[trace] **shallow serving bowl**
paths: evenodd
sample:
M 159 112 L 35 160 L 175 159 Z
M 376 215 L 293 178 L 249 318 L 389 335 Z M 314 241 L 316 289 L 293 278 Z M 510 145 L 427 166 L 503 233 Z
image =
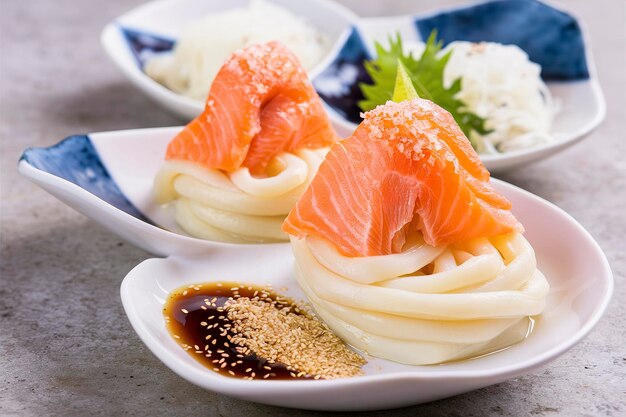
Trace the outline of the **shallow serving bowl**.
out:
M 49 148 L 33 148 L 25 150 L 18 167 L 21 173 L 65 203 L 135 245 L 157 255 L 174 255 L 208 253 L 222 246 L 228 247 L 232 244 L 202 240 L 189 236 L 176 225 L 173 211 L 156 204 L 153 198 L 153 179 L 164 161 L 165 149 L 171 138 L 179 132 L 182 127 L 172 127 L 108 132 L 72 136 Z
M 482 160 L 491 172 L 503 171 L 548 157 L 572 145 L 590 133 L 605 117 L 605 101 L 598 82 L 588 40 L 581 29 L 582 22 L 567 12 L 534 0 L 498 0 L 434 12 L 430 14 L 358 19 L 353 13 L 341 6 L 324 0 L 297 2 L 285 0 L 270 0 L 306 17 L 331 39 L 333 45 L 328 54 L 310 74 L 313 83 L 325 103 L 334 126 L 342 136 L 349 136 L 360 119 L 357 103 L 361 96 L 358 83 L 370 80 L 363 67 L 363 61 L 372 57 L 374 41 L 386 42 L 389 35 L 399 32 L 406 41 L 423 40 L 435 29 L 445 44 L 454 40 L 489 41 L 518 45 L 527 52 L 532 60 L 542 65 L 544 79 L 561 107 L 553 126 L 554 142 L 496 155 L 483 155 Z M 202 112 L 203 103 L 171 91 L 150 78 L 142 70 L 145 61 L 155 53 L 170 53 L 177 37 L 188 22 L 210 12 L 244 5 L 250 0 L 239 0 L 226 3 L 215 0 L 158 0 L 144 5 L 119 17 L 105 27 L 102 34 L 102 44 L 113 61 L 134 85 L 166 108 L 188 120 Z
M 591 236 L 572 218 L 559 208 L 523 190 L 494 179 L 495 188 L 513 201 L 515 214 L 526 227 L 526 236 L 535 249 L 539 267 L 550 281 L 551 287 L 546 309 L 537 321 L 534 331 L 526 340 L 505 350 L 475 359 L 434 366 L 412 366 L 371 358 L 365 368 L 365 376 L 327 381 L 248 381 L 222 376 L 205 368 L 179 347 L 166 330 L 161 310 L 169 292 L 183 285 L 220 280 L 272 285 L 277 290 L 297 299 L 305 299 L 294 278 L 292 249 L 288 245 L 225 247 L 217 249 L 219 256 L 207 257 L 197 256 L 147 260 L 136 267 L 125 277 L 121 287 L 122 303 L 133 327 L 143 341 L 158 358 L 180 376 L 201 387 L 237 398 L 269 404 L 297 408 L 345 411 L 383 409 L 421 403 L 459 394 L 529 373 L 567 351 L 585 336 L 600 318 L 612 294 L 613 278 L 605 256 Z
M 149 2 L 118 17 L 104 28 L 101 35 L 102 45 L 115 64 L 133 84 L 155 101 L 169 110 L 187 120 L 194 118 L 202 111 L 205 103 L 174 92 L 163 86 L 146 75 L 143 71 L 144 64 L 153 54 L 170 53 L 178 36 L 190 22 L 208 14 L 246 6 L 251 0 L 231 0 L 227 1 L 213 0 L 158 0 Z M 314 77 L 327 67 L 344 43 L 356 18 L 351 11 L 329 0 L 310 0 L 297 2 L 289 0 L 267 0 L 291 11 L 298 16 L 303 16 L 328 37 L 331 48 L 318 65 L 309 72 L 310 76 Z

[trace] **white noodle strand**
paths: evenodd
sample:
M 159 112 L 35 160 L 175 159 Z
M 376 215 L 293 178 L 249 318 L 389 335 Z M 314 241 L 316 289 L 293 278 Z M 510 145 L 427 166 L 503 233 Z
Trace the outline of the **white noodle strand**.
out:
M 209 169 L 194 163 L 182 161 L 167 161 L 156 176 L 154 187 L 156 201 L 163 205 L 176 201 L 176 220 L 183 230 L 193 236 L 203 239 L 234 243 L 260 243 L 285 241 L 289 238 L 281 229 L 284 219 L 302 193 L 315 175 L 329 148 L 322 148 L 314 150 L 302 149 L 293 154 L 284 152 L 276 157 L 283 169 L 277 175 L 269 177 L 253 177 L 247 169 L 240 169 L 230 174 L 214 169 Z
M 412 237 L 400 254 L 359 258 L 342 257 L 330 243 L 317 238 L 291 239 L 296 263 L 296 274 L 298 281 L 322 319 L 349 344 L 372 355 L 408 364 L 431 364 L 477 355 L 509 346 L 525 337 L 529 327 L 529 316 L 541 314 L 550 285 L 538 269 L 532 248 L 521 234 L 513 233 L 488 239 L 482 238 L 443 248 L 433 248 L 420 243 L 420 238 Z M 407 271 L 412 262 L 417 270 Z M 395 277 L 389 277 L 389 271 L 396 273 Z M 378 280 L 372 272 L 380 274 Z

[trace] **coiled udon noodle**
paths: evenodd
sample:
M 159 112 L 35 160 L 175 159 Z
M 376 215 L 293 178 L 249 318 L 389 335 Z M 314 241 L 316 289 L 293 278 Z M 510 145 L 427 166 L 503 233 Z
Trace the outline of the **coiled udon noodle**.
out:
M 509 346 L 523 339 L 529 331 L 530 317 L 542 312 L 550 285 L 537 267 L 533 248 L 520 233 L 481 238 L 447 247 L 433 247 L 424 243 L 420 236 L 413 236 L 400 254 L 354 258 L 342 256 L 329 242 L 310 236 L 303 239 L 291 238 L 296 264 L 296 278 L 320 317 L 343 339 L 356 348 L 374 356 L 414 365 L 434 364 L 479 355 Z
M 276 175 L 262 178 L 252 176 L 247 167 L 242 167 L 230 173 L 215 169 L 209 169 L 194 163 L 182 161 L 169 161 L 165 163 L 155 178 L 154 186 L 156 201 L 160 204 L 175 202 L 175 220 L 183 230 L 193 236 L 204 239 L 233 243 L 256 243 L 286 241 L 288 237 L 281 229 L 282 222 L 299 197 L 315 175 L 329 148 L 321 148 L 316 150 L 302 149 L 292 153 L 282 153 L 275 158 L 282 169 Z

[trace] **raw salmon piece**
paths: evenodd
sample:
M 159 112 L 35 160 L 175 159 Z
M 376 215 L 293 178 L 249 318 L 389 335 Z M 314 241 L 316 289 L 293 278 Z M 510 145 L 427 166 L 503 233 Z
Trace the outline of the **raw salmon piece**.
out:
M 178 159 L 195 162 L 210 168 L 232 171 L 244 166 L 249 168 L 252 173 L 262 175 L 271 159 L 279 153 L 293 151 L 300 148 L 317 148 L 330 145 L 338 139 L 330 124 L 319 97 L 297 59 L 288 49 L 276 41 L 265 44 L 252 46 L 233 53 L 218 73 L 213 83 L 203 113 L 187 125 L 169 144 L 166 154 L 166 160 Z
M 447 111 L 427 100 L 415 99 L 398 103 L 390 102 L 364 114 L 364 119 L 352 136 L 334 145 L 319 169 L 318 174 L 292 210 L 283 225 L 283 231 L 300 238 L 310 235 L 320 237 L 334 244 L 344 256 L 374 256 L 400 252 L 409 233 L 420 230 L 426 242 L 433 246 L 447 245 L 476 237 L 487 237 L 515 231 L 523 231 L 522 227 L 509 210 L 511 203 L 489 185 L 489 174 L 466 138 Z

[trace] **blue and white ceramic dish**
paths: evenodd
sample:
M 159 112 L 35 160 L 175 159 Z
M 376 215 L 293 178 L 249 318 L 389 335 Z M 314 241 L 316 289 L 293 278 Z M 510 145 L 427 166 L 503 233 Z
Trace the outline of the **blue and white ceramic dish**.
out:
M 178 227 L 170 210 L 156 204 L 152 194 L 154 177 L 161 166 L 167 145 L 173 136 L 180 132 L 180 127 L 96 133 L 71 136 L 52 147 L 26 149 L 17 167 L 23 175 L 65 203 L 136 246 L 157 255 L 175 255 L 206 254 L 221 248 L 237 246 L 230 244 L 203 240 L 190 237 Z
M 386 43 L 390 33 L 399 32 L 405 41 L 424 41 L 435 28 L 445 44 L 458 40 L 475 42 L 486 41 L 517 45 L 529 55 L 530 60 L 541 65 L 543 78 L 560 108 L 554 120 L 552 132 L 554 140 L 548 143 L 495 155 L 481 155 L 481 160 L 492 173 L 500 172 L 548 157 L 572 145 L 583 138 L 601 123 L 606 113 L 605 102 L 596 74 L 595 67 L 588 42 L 581 27 L 581 22 L 571 14 L 548 4 L 534 0 L 495 0 L 459 8 L 444 10 L 425 15 L 360 19 L 348 40 L 328 68 L 312 79 L 316 89 L 327 105 L 335 126 L 344 135 L 350 134 L 360 119 L 357 103 L 362 97 L 358 84 L 369 79 L 362 65 L 363 57 L 372 56 L 375 41 Z
M 422 15 L 358 19 L 353 13 L 341 6 L 324 0 L 297 2 L 285 0 L 271 0 L 307 18 L 331 39 L 333 45 L 327 57 L 310 72 L 311 79 L 327 106 L 334 126 L 343 137 L 351 134 L 360 118 L 356 103 L 361 97 L 359 82 L 369 81 L 362 62 L 371 57 L 375 40 L 385 43 L 389 35 L 399 32 L 406 41 L 423 40 L 434 28 L 446 43 L 456 40 L 489 41 L 518 45 L 528 53 L 531 59 L 543 67 L 543 76 L 560 107 L 553 126 L 554 141 L 526 149 L 495 155 L 483 155 L 482 160 L 490 171 L 502 171 L 547 157 L 575 143 L 595 128 L 605 117 L 605 102 L 595 74 L 594 64 L 579 19 L 557 8 L 535 0 L 498 0 Z M 102 36 L 103 46 L 113 60 L 134 85 L 166 108 L 188 120 L 202 112 L 203 103 L 173 92 L 145 75 L 141 67 L 155 53 L 169 53 L 179 33 L 190 21 L 208 13 L 244 5 L 250 0 L 239 0 L 226 3 L 215 0 L 159 0 L 142 6 L 123 15 L 105 27 Z

